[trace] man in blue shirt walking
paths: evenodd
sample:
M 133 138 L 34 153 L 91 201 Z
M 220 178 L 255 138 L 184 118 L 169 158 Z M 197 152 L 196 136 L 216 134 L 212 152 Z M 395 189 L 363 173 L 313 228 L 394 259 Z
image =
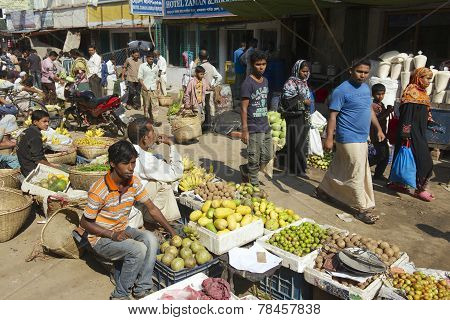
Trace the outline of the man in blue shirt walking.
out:
M 234 65 L 235 69 L 235 81 L 233 89 L 234 89 L 234 97 L 240 99 L 240 89 L 245 78 L 246 68 L 246 67 L 241 64 L 240 57 L 245 53 L 246 45 L 245 41 L 241 41 L 241 47 L 234 51 L 233 58 Z
M 329 107 L 330 113 L 327 129 L 327 136 L 324 146 L 324 150 L 332 150 L 334 142 L 333 136 L 336 129 L 336 152 L 332 163 L 320 185 L 316 190 L 317 197 L 325 200 L 333 199 L 345 204 L 358 211 L 357 218 L 366 223 L 371 224 L 375 223 L 379 217 L 371 213 L 375 207 L 375 202 L 370 168 L 368 160 L 368 147 L 367 143 L 371 122 L 377 130 L 378 141 L 383 141 L 385 138 L 376 116 L 371 107 L 371 92 L 366 82 L 370 69 L 370 62 L 364 60 L 355 62 L 350 71 L 350 79 L 345 81 L 334 90 Z

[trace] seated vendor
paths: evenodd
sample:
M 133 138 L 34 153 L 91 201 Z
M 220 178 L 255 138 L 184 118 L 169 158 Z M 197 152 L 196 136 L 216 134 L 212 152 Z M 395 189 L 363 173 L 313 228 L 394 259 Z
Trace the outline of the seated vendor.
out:
M 102 257 L 115 262 L 122 262 L 115 264 L 115 272 L 114 277 L 116 286 L 109 299 L 129 300 L 131 292 L 134 298 L 139 299 L 151 293 L 153 283 L 152 276 L 159 244 L 157 238 L 150 231 L 133 228 L 129 226 L 129 213 L 135 201 L 142 203 L 152 217 L 156 221 L 174 237 L 175 233 L 158 208 L 154 205 L 139 178 L 133 176 L 138 154 L 130 142 L 123 140 L 112 145 L 108 150 L 109 163 L 112 169 L 105 175 L 95 182 L 91 187 L 88 194 L 88 202 L 79 225 L 89 233 L 88 239 L 94 251 Z
M 57 168 L 61 167 L 55 164 L 49 163 L 45 156 L 41 130 L 47 130 L 49 125 L 49 115 L 46 111 L 40 110 L 36 110 L 32 112 L 31 117 L 32 122 L 31 126 L 22 133 L 19 138 L 19 142 L 17 148 L 17 155 L 20 165 L 21 172 L 24 177 L 26 177 L 37 167 L 39 163 Z
M 11 133 L 18 129 L 15 116 L 13 115 L 5 115 L 0 117 L 0 150 L 9 149 L 13 149 L 16 145 L 16 141 L 11 138 Z M 18 160 L 16 155 L 0 154 L 0 168 L 4 168 L 15 169 L 20 167 Z
M 182 157 L 177 151 L 172 140 L 165 135 L 157 135 L 154 130 L 149 118 L 137 118 L 128 125 L 128 137 L 133 144 L 138 154 L 135 171 L 135 175 L 139 177 L 143 181 L 153 203 L 157 206 L 168 221 L 174 221 L 181 217 L 173 189 L 173 183 L 182 178 L 183 170 Z M 170 154 L 169 159 L 166 163 L 162 155 L 151 152 L 154 146 L 161 143 L 170 146 Z M 151 221 L 144 208 L 142 211 L 143 217 L 145 221 Z M 137 217 L 136 220 L 141 221 L 138 225 L 143 223 L 141 217 Z M 138 205 L 138 210 L 141 211 Z

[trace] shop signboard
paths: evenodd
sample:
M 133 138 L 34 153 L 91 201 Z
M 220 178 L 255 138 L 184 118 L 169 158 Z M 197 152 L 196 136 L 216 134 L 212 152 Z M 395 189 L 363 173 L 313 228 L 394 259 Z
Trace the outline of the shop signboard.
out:
M 164 18 L 175 18 L 173 19 L 182 18 L 214 17 L 225 16 L 231 16 L 233 15 L 218 5 L 218 3 L 232 1 L 234 0 L 164 0 Z
M 162 16 L 163 16 L 163 0 L 130 0 L 130 10 L 131 14 L 136 15 Z

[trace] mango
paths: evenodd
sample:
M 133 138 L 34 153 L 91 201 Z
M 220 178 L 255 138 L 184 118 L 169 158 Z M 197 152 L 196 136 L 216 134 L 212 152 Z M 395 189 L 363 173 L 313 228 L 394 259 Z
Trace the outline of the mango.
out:
M 192 212 L 191 213 L 189 217 L 191 222 L 192 221 L 194 222 L 198 220 L 202 217 L 202 212 L 200 210 L 196 210 Z
M 211 204 L 214 209 L 216 209 L 220 207 L 221 205 L 221 200 L 212 200 L 212 204 Z
M 252 216 L 250 215 L 245 215 L 241 221 L 240 223 L 242 227 L 246 226 L 246 225 L 251 223 L 252 221 Z
M 218 232 L 213 223 L 214 222 L 210 222 L 206 224 L 205 227 L 207 229 L 212 232 L 216 233 Z
M 221 230 L 217 232 L 217 235 L 220 235 L 225 234 L 230 232 L 230 230 L 226 229 L 222 230 Z
M 205 217 L 202 217 L 197 221 L 200 226 L 205 227 L 208 223 L 212 222 L 212 220 Z
M 201 211 L 205 213 L 208 212 L 209 208 L 211 207 L 212 201 L 213 200 L 206 200 L 201 209 Z
M 229 208 L 233 210 L 237 209 L 236 208 L 236 205 L 234 201 L 230 200 L 224 200 L 221 205 L 221 206 L 225 208 Z
M 209 208 L 209 209 L 206 214 L 207 218 L 212 219 L 213 219 L 215 210 L 214 208 Z
M 218 231 L 223 230 L 227 228 L 228 224 L 226 220 L 224 219 L 217 219 L 214 221 L 214 225 Z
M 240 215 L 245 215 L 250 214 L 252 210 L 251 209 L 251 208 L 247 206 L 243 206 L 241 205 L 236 208 L 236 212 L 242 214 Z
M 241 221 L 243 217 L 242 216 L 239 212 L 235 212 L 234 215 L 236 222 L 240 222 Z
M 229 215 L 234 213 L 234 210 L 233 210 L 229 208 L 216 208 L 214 212 L 214 217 L 218 219 L 223 219 L 229 216 Z
M 261 213 L 265 213 L 267 206 L 268 205 L 264 202 L 261 202 L 259 209 L 259 210 Z
M 237 227 L 237 223 L 234 215 L 229 215 L 227 218 L 228 229 L 231 231 L 235 230 Z

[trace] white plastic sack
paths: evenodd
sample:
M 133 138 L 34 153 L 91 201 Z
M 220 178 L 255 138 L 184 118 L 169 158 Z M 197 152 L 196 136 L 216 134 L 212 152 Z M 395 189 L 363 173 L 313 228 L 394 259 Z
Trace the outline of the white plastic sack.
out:
M 120 96 L 123 97 L 125 95 L 126 91 L 126 85 L 125 81 L 121 81 L 123 82 L 120 82 Z
M 311 127 L 317 129 L 321 129 L 327 124 L 327 120 L 326 119 L 319 111 L 316 111 L 312 113 L 311 118 Z
M 65 85 L 63 84 L 58 83 L 60 82 L 55 82 L 55 86 L 56 90 L 55 90 L 57 98 L 62 100 L 66 100 L 64 94 L 64 89 Z
M 310 128 L 309 135 L 309 154 L 312 154 L 317 155 L 323 157 L 323 152 L 322 141 L 321 139 L 319 130 L 316 128 Z
M 144 225 L 143 216 L 142 212 L 137 208 L 134 206 L 133 206 L 130 212 L 129 217 L 129 221 L 128 226 L 138 229 Z

